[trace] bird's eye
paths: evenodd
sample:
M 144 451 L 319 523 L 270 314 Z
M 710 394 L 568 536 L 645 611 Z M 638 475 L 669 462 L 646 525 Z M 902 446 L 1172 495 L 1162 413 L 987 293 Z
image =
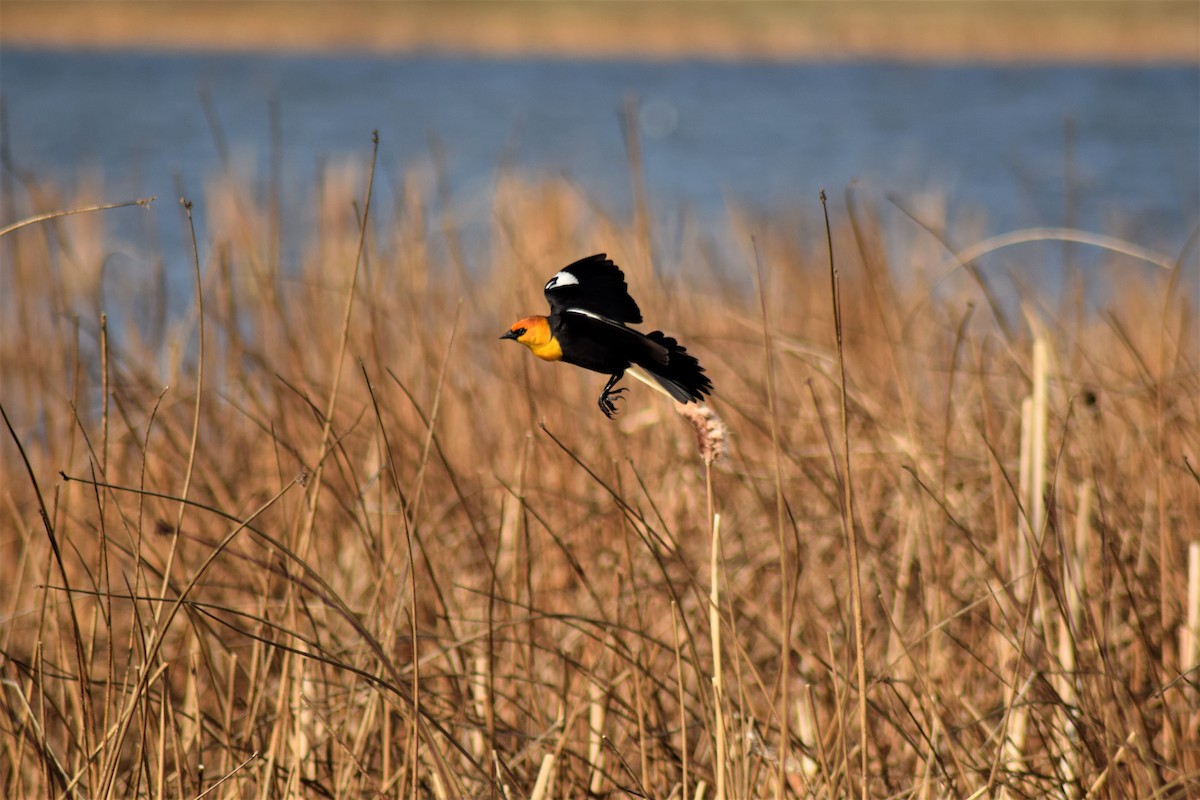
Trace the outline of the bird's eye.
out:
M 514 330 L 513 332 L 517 337 L 523 336 L 526 332 L 526 328 L 522 327 Z

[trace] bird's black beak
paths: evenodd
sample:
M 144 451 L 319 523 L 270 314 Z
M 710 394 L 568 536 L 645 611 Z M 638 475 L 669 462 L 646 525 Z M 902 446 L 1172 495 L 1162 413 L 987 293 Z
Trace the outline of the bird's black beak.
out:
M 519 334 L 513 330 L 509 330 L 499 338 L 502 340 L 505 339 L 511 339 L 515 340 L 518 339 Z

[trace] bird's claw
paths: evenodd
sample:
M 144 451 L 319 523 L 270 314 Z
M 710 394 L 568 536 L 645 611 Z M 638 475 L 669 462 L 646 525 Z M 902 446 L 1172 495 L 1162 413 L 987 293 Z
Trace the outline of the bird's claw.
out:
M 617 409 L 614 400 L 625 398 L 613 397 L 626 389 L 620 388 L 606 393 L 599 398 L 598 404 L 601 410 L 609 420 L 613 419 L 617 413 Z
M 625 391 L 626 387 L 617 388 L 615 385 L 620 379 L 623 372 L 612 375 L 610 379 L 603 389 L 599 398 L 598 403 L 601 410 L 609 420 L 613 419 L 617 411 L 615 401 L 621 393 Z

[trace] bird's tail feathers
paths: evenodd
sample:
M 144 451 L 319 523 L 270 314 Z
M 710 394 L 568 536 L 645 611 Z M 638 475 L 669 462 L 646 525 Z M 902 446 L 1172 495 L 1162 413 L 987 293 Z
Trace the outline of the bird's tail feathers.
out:
M 675 339 L 664 335 L 661 331 L 653 331 L 645 336 L 665 348 L 669 354 L 667 364 L 638 362 L 637 366 L 661 386 L 672 398 L 681 403 L 687 403 L 693 401 L 702 402 L 705 394 L 711 394 L 712 384 L 696 358 L 688 353 Z

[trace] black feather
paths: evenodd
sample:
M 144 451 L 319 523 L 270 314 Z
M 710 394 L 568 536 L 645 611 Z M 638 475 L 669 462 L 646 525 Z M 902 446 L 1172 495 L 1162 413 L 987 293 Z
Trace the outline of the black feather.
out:
M 670 353 L 662 344 L 652 340 L 641 332 L 609 319 L 572 312 L 566 312 L 549 317 L 551 329 L 563 352 L 562 360 L 595 371 L 610 374 L 621 372 L 633 363 L 657 364 L 663 366 L 669 363 Z
M 642 323 L 642 316 L 639 308 L 629 293 L 623 272 L 602 253 L 578 260 L 559 271 L 575 277 L 577 283 L 562 284 L 553 277 L 546 287 L 545 294 L 553 315 L 572 309 L 587 311 L 617 322 L 626 323 Z
M 712 393 L 712 385 L 710 380 L 696 358 L 690 354 L 673 338 L 666 336 L 660 331 L 653 331 L 645 337 L 668 351 L 668 359 L 666 365 L 655 361 L 634 359 L 633 363 L 640 367 L 658 382 L 679 402 L 702 401 L 704 396 Z

